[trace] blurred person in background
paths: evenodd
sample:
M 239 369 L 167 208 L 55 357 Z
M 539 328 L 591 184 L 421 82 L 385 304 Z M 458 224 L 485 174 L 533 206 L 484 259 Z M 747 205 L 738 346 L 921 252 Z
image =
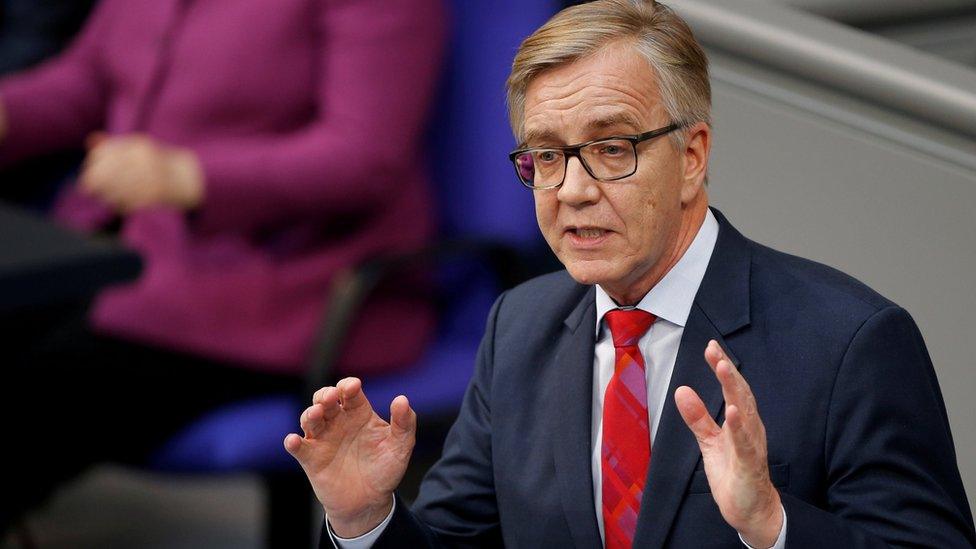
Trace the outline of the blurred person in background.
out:
M 0 0 L 0 75 L 26 69 L 60 52 L 78 32 L 94 4 L 94 0 Z M 25 159 L 14 166 L 7 166 L 0 173 L 0 180 L 21 182 L 16 186 L 6 185 L 0 186 L 0 198 L 39 210 L 47 207 L 55 189 L 79 163 L 82 151 L 80 147 Z
M 88 149 L 77 178 L 57 196 L 50 215 L 60 224 L 84 232 L 113 232 L 143 257 L 144 269 L 137 281 L 105 290 L 87 308 L 65 307 L 55 311 L 24 311 L 3 323 L 5 365 L 0 399 L 8 445 L 0 464 L 0 532 L 59 483 L 94 462 L 109 459 L 140 462 L 183 423 L 218 404 L 280 389 L 298 391 L 331 280 L 339 270 L 385 251 L 414 249 L 432 234 L 431 204 L 419 148 L 441 58 L 445 21 L 440 0 L 102 0 L 66 52 L 34 69 L 0 79 L 0 167 L 45 153 L 82 146 Z M 339 369 L 366 375 L 407 363 L 420 352 L 433 323 L 431 306 L 407 281 L 379 291 L 348 336 Z

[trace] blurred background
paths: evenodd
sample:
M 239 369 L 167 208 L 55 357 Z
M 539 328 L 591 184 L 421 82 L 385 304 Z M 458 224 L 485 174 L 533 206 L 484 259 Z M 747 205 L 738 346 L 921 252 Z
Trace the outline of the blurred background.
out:
M 345 0 L 341 2 L 250 0 L 1 0 L 0 5 L 0 181 L 0 324 L 9 359 L 4 361 L 4 484 L 33 494 L 4 490 L 2 547 L 301 547 L 314 541 L 320 517 L 300 471 L 281 448 L 312 389 L 346 374 L 361 375 L 377 407 L 405 392 L 420 413 L 421 439 L 404 488 L 408 497 L 437 452 L 465 387 L 488 309 L 498 292 L 526 278 L 560 268 L 536 232 L 530 193 L 519 185 L 506 158 L 514 144 L 505 113 L 504 82 L 518 43 L 566 3 L 554 0 Z M 746 235 L 764 244 L 838 267 L 908 309 L 921 328 L 940 379 L 970 504 L 976 505 L 976 370 L 969 344 L 976 336 L 976 64 L 976 2 L 969 0 L 671 0 L 707 49 L 712 69 L 715 133 L 710 182 L 711 199 Z M 133 176 L 132 157 L 157 171 L 139 175 L 165 186 L 180 177 L 166 159 L 190 157 L 212 187 L 199 205 L 162 197 L 134 213 L 117 194 L 97 195 L 114 208 L 92 207 L 92 196 L 76 189 Z M 45 444 L 58 435 L 49 416 L 83 425 L 87 438 Z M 61 394 L 80 399 L 50 416 Z M 41 475 L 58 479 L 41 490 L 31 488 Z M 92 452 L 103 438 L 115 452 Z

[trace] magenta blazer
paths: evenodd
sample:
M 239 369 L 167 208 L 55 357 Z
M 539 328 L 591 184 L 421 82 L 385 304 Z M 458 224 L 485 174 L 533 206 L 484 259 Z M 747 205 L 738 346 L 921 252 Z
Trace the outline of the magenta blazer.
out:
M 144 272 L 136 282 L 106 290 L 94 301 L 91 320 L 98 332 L 271 371 L 296 374 L 304 368 L 323 312 L 329 282 L 340 269 L 383 251 L 410 249 L 427 242 L 433 231 L 431 199 L 421 154 L 424 124 L 433 95 L 446 32 L 442 0 L 103 0 L 69 51 L 34 70 L 0 81 L 0 98 L 7 109 L 9 132 L 0 149 L 0 165 L 48 151 L 80 146 L 89 133 L 102 128 L 115 135 L 141 131 L 167 143 L 190 148 L 199 155 L 206 177 L 205 203 L 190 214 L 163 207 L 136 212 L 122 221 L 121 238 L 144 256 Z M 342 363 L 350 370 L 366 374 L 407 361 L 420 351 L 432 326 L 432 308 L 402 283 L 374 300 L 350 335 Z M 112 211 L 70 188 L 60 196 L 53 215 L 68 226 L 91 232 L 113 220 Z

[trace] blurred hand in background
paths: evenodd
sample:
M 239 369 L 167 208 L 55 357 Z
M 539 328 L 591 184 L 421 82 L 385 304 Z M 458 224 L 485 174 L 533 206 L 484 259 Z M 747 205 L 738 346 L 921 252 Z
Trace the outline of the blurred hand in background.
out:
M 122 214 L 141 208 L 161 205 L 172 206 L 182 209 L 192 209 L 201 203 L 203 192 L 203 174 L 196 154 L 188 149 L 168 146 L 149 136 L 140 134 L 109 136 L 103 133 L 95 133 L 88 138 L 88 152 L 82 167 L 79 183 L 84 192 L 97 197 Z

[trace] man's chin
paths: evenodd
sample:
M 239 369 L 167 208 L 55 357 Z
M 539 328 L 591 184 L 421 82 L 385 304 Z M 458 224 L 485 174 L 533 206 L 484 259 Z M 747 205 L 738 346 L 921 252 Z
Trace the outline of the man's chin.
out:
M 589 285 L 604 285 L 608 282 L 612 282 L 615 278 L 612 272 L 607 265 L 601 265 L 596 261 L 572 261 L 564 263 L 571 277 L 580 284 Z

